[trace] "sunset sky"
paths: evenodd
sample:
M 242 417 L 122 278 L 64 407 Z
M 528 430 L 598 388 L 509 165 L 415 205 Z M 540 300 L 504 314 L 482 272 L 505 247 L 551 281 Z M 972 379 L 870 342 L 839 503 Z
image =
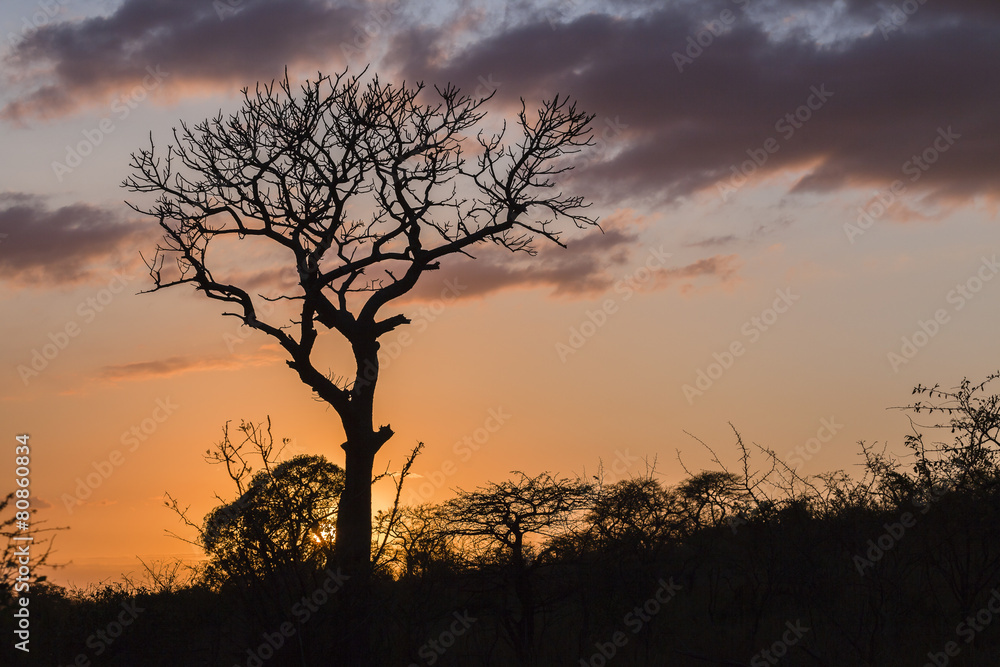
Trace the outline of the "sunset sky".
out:
M 787 0 L 372 3 L 313 0 L 14 0 L 0 6 L 3 86 L 0 90 L 0 259 L 2 348 L 0 490 L 14 489 L 14 435 L 31 434 L 33 502 L 50 525 L 69 526 L 56 540 L 57 583 L 83 585 L 140 568 L 137 560 L 196 556 L 196 549 L 165 535 L 165 529 L 193 537 L 162 504 L 164 491 L 178 497 L 197 519 L 234 491 L 225 473 L 202 459 L 228 422 L 272 420 L 274 436 L 292 438 L 288 453 L 322 454 L 341 464 L 343 433 L 334 410 L 313 399 L 271 339 L 221 315 L 223 308 L 186 287 L 141 295 L 153 285 L 139 254 L 150 256 L 160 236 L 157 225 L 125 207 L 129 155 L 153 141 L 165 148 L 173 126 L 237 109 L 240 89 L 288 73 L 294 79 L 368 66 L 384 80 L 458 85 L 477 96 L 491 94 L 489 126 L 559 92 L 593 113 L 596 145 L 583 155 L 562 189 L 587 197 L 604 230 L 567 230 L 567 249 L 544 244 L 535 259 L 484 246 L 475 260 L 453 259 L 398 305 L 414 323 L 383 338 L 385 355 L 376 418 L 397 432 L 380 453 L 375 470 L 397 470 L 416 441 L 427 443 L 404 499 L 434 502 L 517 471 L 593 475 L 603 460 L 608 479 L 642 473 L 648 459 L 669 484 L 684 477 L 677 450 L 691 471 L 713 466 L 697 436 L 728 462 L 735 460 L 732 428 L 792 461 L 801 475 L 856 468 L 860 440 L 885 442 L 898 451 L 911 423 L 900 407 L 917 383 L 950 385 L 1000 369 L 998 190 L 1000 171 L 1000 6 L 993 0 L 822 1 Z M 331 372 L 349 373 L 347 348 L 330 332 L 322 356 Z M 275 279 L 272 266 L 252 258 L 242 270 Z M 376 507 L 389 502 L 391 486 L 375 486 Z

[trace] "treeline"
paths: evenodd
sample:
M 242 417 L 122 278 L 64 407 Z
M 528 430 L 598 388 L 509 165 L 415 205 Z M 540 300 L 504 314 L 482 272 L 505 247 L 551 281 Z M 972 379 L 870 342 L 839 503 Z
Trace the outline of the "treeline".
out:
M 354 632 L 369 636 L 375 665 L 528 665 L 532 666 L 673 665 L 933 665 L 1000 665 L 1000 398 L 988 391 L 997 374 L 976 385 L 966 380 L 957 389 L 915 388 L 914 420 L 931 422 L 906 437 L 901 455 L 861 442 L 862 474 L 836 472 L 805 478 L 765 447 L 746 444 L 734 428 L 737 465 L 691 474 L 679 485 L 662 484 L 654 467 L 614 483 L 516 472 L 508 480 L 457 493 L 443 504 L 395 507 L 376 516 L 370 615 L 359 619 L 338 595 L 345 581 L 333 555 L 333 525 L 343 472 L 321 457 L 301 456 L 282 461 L 268 428 L 243 423 L 241 444 L 225 437 L 208 458 L 225 466 L 237 495 L 199 521 L 189 520 L 177 501 L 170 501 L 208 556 L 205 566 L 185 576 L 180 566 L 151 565 L 143 582 L 127 581 L 80 593 L 36 582 L 32 587 L 32 653 L 27 661 L 5 642 L 3 664 L 74 665 L 339 665 L 340 643 Z M 11 589 L 7 585 L 2 623 L 5 636 L 13 637 Z

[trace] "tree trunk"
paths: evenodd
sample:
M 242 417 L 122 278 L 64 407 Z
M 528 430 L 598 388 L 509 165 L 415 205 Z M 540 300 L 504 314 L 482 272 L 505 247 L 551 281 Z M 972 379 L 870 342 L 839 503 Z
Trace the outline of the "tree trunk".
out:
M 335 545 L 335 560 L 348 577 L 345 582 L 343 623 L 341 627 L 344 664 L 353 667 L 365 667 L 375 664 L 371 652 L 371 632 L 374 611 L 371 598 L 372 494 L 371 490 L 375 455 L 393 433 L 388 425 L 374 429 L 374 394 L 378 376 L 378 342 L 370 328 L 351 338 L 357 369 L 356 379 L 350 393 L 349 402 L 338 409 L 347 440 L 341 445 L 345 452 L 345 483 L 338 508 Z
M 374 462 L 374 454 L 368 442 L 349 441 L 343 444 L 345 452 L 345 485 L 339 502 L 336 530 L 336 549 L 337 559 L 348 575 L 353 577 L 366 578 L 370 573 L 370 558 L 372 530 L 371 523 L 372 501 L 371 484 Z
M 343 446 L 346 454 L 345 469 L 345 483 L 338 510 L 335 549 L 336 562 L 346 575 L 340 627 L 343 665 L 363 667 L 374 664 L 371 653 L 370 633 L 372 608 L 370 583 L 371 573 L 370 559 L 372 530 L 371 523 L 372 502 L 371 485 L 374 461 L 374 451 L 369 438 L 349 439 Z

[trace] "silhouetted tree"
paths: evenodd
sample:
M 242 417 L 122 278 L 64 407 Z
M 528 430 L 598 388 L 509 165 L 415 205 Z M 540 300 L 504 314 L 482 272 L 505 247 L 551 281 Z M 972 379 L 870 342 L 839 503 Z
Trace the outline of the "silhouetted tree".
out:
M 379 512 L 375 519 L 375 532 L 384 537 L 381 559 L 375 562 L 400 579 L 422 576 L 436 568 L 442 569 L 455 563 L 457 556 L 453 542 L 453 537 L 448 530 L 447 517 L 439 506 L 425 504 L 400 508 L 394 522 L 390 512 Z
M 677 489 L 683 513 L 689 525 L 689 530 L 699 530 L 706 527 L 715 527 L 725 524 L 728 519 L 738 513 L 738 509 L 741 505 L 742 488 L 739 477 L 733 473 L 718 471 L 703 471 L 684 481 Z
M 996 587 L 997 578 L 1000 573 L 1000 550 L 997 546 L 1000 535 L 1000 394 L 995 392 L 1000 373 L 996 371 L 977 383 L 965 377 L 956 388 L 946 389 L 918 385 L 912 392 L 922 399 L 902 408 L 913 413 L 913 433 L 906 436 L 905 441 L 913 456 L 912 475 L 908 475 L 910 494 L 907 505 L 924 525 L 914 561 L 924 568 L 928 588 L 937 592 L 948 591 L 962 617 L 975 614 Z M 925 434 L 947 429 L 952 441 L 925 442 Z M 917 423 L 925 416 L 946 418 L 927 424 Z M 970 660 L 976 661 L 976 647 L 974 643 L 970 648 Z
M 938 384 L 928 388 L 919 384 L 912 393 L 926 398 L 903 408 L 919 415 L 940 415 L 948 417 L 946 421 L 919 426 L 925 430 L 948 430 L 954 437 L 952 443 L 938 442 L 929 445 L 923 441 L 924 432 L 914 429 L 914 433 L 906 436 L 906 444 L 915 456 L 914 472 L 918 483 L 927 491 L 935 484 L 971 490 L 992 487 L 1000 483 L 1000 394 L 986 394 L 987 387 L 1000 378 L 1000 372 L 988 375 L 982 382 L 974 383 L 965 377 L 957 388 L 942 390 Z
M 278 461 L 288 439 L 276 448 L 269 418 L 266 425 L 243 421 L 238 428 L 244 439 L 235 443 L 230 437 L 228 422 L 223 429 L 223 439 L 206 452 L 206 461 L 224 466 L 238 493 L 232 501 L 216 496 L 222 503 L 208 514 L 201 525 L 191 520 L 173 497 L 167 494 L 167 504 L 198 534 L 196 544 L 204 549 L 209 558 L 203 579 L 215 587 L 228 582 L 250 583 L 278 573 L 300 573 L 325 569 L 331 555 L 340 496 L 344 485 L 344 470 L 320 456 L 300 455 L 284 461 Z
M 676 491 L 664 488 L 651 474 L 645 476 L 622 480 L 603 488 L 597 493 L 589 520 L 592 526 L 594 546 L 607 554 L 617 554 L 627 559 L 654 560 L 662 549 L 682 534 L 685 518 Z
M 297 601 L 314 593 L 334 571 L 332 561 L 336 519 L 344 483 L 344 470 L 319 455 L 299 455 L 281 461 L 288 439 L 275 443 L 269 417 L 266 424 L 242 421 L 237 429 L 243 438 L 231 440 L 229 422 L 223 427 L 223 438 L 204 453 L 207 462 L 224 467 L 236 490 L 235 498 L 215 494 L 222 503 L 207 514 L 202 522 L 194 521 L 169 493 L 166 503 L 196 535 L 195 540 L 180 538 L 204 550 L 209 559 L 199 567 L 198 580 L 230 601 L 233 627 L 237 642 L 253 642 L 263 632 L 269 632 L 288 620 Z M 315 622 L 297 632 L 295 642 L 300 653 L 306 649 L 307 635 L 319 630 L 322 624 Z
M 448 532 L 456 538 L 458 551 L 467 562 L 480 566 L 497 566 L 502 574 L 506 574 L 517 602 L 517 610 L 501 609 L 501 623 L 511 640 L 520 663 L 525 666 L 535 664 L 536 616 L 540 603 L 536 598 L 532 573 L 549 559 L 556 539 L 583 529 L 586 512 L 591 506 L 592 486 L 579 480 L 556 478 L 546 472 L 532 478 L 519 471 L 515 471 L 516 479 L 468 491 L 460 490 L 455 498 L 444 504 L 443 509 L 448 519 Z
M 338 503 L 343 486 L 343 470 L 320 456 L 300 455 L 255 474 L 244 492 L 231 503 L 216 508 L 206 518 L 200 539 L 208 555 L 212 574 L 228 578 L 248 576 L 262 577 L 287 569 L 294 571 L 302 569 L 321 570 L 326 567 L 333 542 Z
M 37 508 L 31 507 L 27 510 L 17 510 L 15 504 L 15 492 L 11 491 L 6 497 L 0 498 L 0 538 L 5 541 L 4 549 L 0 555 L 0 599 L 5 601 L 11 596 L 16 597 L 42 585 L 47 579 L 43 568 L 57 568 L 63 566 L 51 562 L 52 550 L 54 546 L 54 535 L 44 536 L 49 533 L 68 529 L 64 527 L 47 527 L 45 520 L 36 520 Z M 27 576 L 21 573 L 21 566 L 27 566 L 28 572 Z M 23 522 L 29 525 L 27 529 L 17 527 Z M 29 555 L 26 563 L 24 553 L 26 547 Z M 14 540 L 15 536 L 23 539 Z

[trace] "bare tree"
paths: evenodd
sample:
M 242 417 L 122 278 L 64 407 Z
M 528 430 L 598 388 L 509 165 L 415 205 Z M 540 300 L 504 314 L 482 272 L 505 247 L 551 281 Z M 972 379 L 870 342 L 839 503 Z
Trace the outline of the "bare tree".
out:
M 412 289 L 424 273 L 439 268 L 441 260 L 489 240 L 514 252 L 534 253 L 537 239 L 560 242 L 561 225 L 596 226 L 596 220 L 584 214 L 584 199 L 556 191 L 553 179 L 571 168 L 567 157 L 591 143 L 590 116 L 559 95 L 530 113 L 523 102 L 516 121 L 519 137 L 512 143 L 505 142 L 506 123 L 500 133 L 474 132 L 485 116 L 485 98 L 470 97 L 451 85 L 427 91 L 422 83 L 398 86 L 345 73 L 308 80 L 296 95 L 286 73 L 282 81 L 244 90 L 240 111 L 176 129 L 164 155 L 153 144 L 132 155 L 131 174 L 122 185 L 131 192 L 156 194 L 152 205 L 129 204 L 134 210 L 157 219 L 166 234 L 153 257 L 146 260 L 156 290 L 186 284 L 232 308 L 224 313 L 274 338 L 289 356 L 287 363 L 314 393 L 338 412 L 345 435 L 345 481 L 336 528 L 336 554 L 357 582 L 369 576 L 371 547 L 371 481 L 375 455 L 394 433 L 388 424 L 374 427 L 374 398 L 379 372 L 379 338 L 410 321 L 403 313 L 385 315 L 382 310 Z M 224 251 L 208 252 L 216 240 L 250 238 L 269 244 L 295 271 L 294 286 L 274 296 L 253 295 L 255 276 L 228 271 Z M 353 353 L 353 368 L 339 375 L 324 371 L 314 355 L 320 332 L 332 329 L 346 339 Z M 263 319 L 273 300 L 292 308 L 289 319 Z M 476 158 L 466 161 L 464 149 L 472 149 Z

